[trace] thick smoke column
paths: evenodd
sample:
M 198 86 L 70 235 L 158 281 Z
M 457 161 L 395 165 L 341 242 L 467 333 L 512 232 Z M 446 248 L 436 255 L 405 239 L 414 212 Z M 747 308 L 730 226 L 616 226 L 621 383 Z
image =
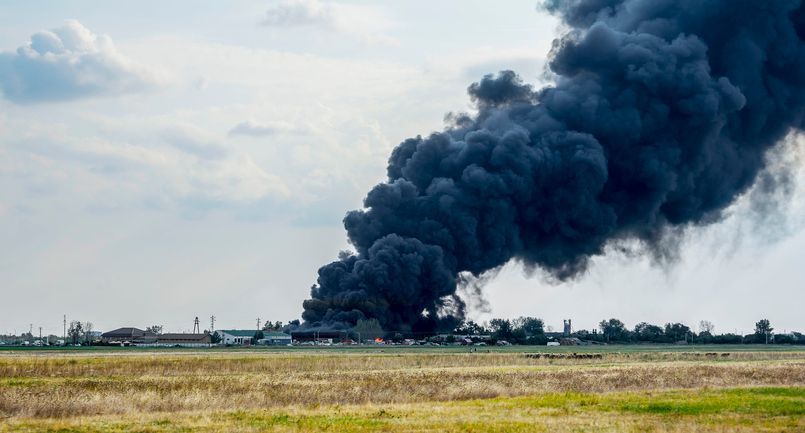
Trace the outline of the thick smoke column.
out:
M 554 43 L 549 65 L 556 85 L 539 90 L 523 84 L 512 71 L 485 77 L 468 90 L 479 111 L 476 116 L 459 116 L 445 132 L 408 139 L 393 151 L 388 164 L 388 181 L 373 188 L 365 199 L 365 209 L 349 212 L 343 221 L 356 252 L 321 268 L 310 299 L 304 302 L 303 318 L 309 326 L 348 327 L 363 318 L 377 318 L 386 330 L 429 330 L 452 325 L 463 316 L 463 304 L 455 293 L 460 274 L 479 276 L 514 259 L 543 270 L 561 280 L 578 276 L 608 243 L 638 241 L 648 252 L 661 254 L 675 228 L 717 221 L 722 211 L 751 187 L 765 167 L 765 154 L 793 130 L 802 129 L 805 92 L 805 7 L 797 0 L 551 0 L 542 6 L 562 19 L 569 31 Z

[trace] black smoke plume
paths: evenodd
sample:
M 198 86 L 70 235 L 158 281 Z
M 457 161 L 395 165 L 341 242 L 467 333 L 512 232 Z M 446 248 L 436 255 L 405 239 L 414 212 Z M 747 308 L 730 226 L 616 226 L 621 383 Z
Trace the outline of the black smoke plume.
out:
M 374 187 L 365 198 L 365 209 L 349 212 L 343 221 L 356 252 L 322 267 L 302 316 L 309 326 L 350 327 L 362 318 L 377 318 L 386 331 L 430 330 L 450 326 L 463 317 L 464 304 L 456 294 L 458 281 L 468 275 L 478 278 L 514 259 L 562 280 L 578 276 L 607 245 L 636 241 L 645 252 L 663 255 L 663 249 L 682 228 L 718 221 L 724 209 L 750 188 L 766 168 L 766 153 L 803 125 L 805 94 L 805 9 L 797 0 L 549 0 L 541 6 L 562 19 L 567 32 L 555 42 L 548 65 L 555 85 L 535 90 L 509 71 L 487 76 L 468 88 L 478 114 L 457 116 L 444 132 L 408 139 L 395 148 L 389 160 L 387 181 Z

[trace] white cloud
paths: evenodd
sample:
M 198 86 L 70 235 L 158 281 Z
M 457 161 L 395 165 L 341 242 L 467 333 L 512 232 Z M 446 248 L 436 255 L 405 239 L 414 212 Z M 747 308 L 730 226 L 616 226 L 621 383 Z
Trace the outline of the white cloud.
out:
M 39 32 L 31 36 L 29 43 L 13 52 L 0 53 L 0 88 L 6 98 L 16 103 L 29 103 L 70 100 L 92 96 L 124 94 L 144 90 L 159 82 L 156 75 L 122 55 L 117 49 L 109 36 L 94 34 L 76 20 L 67 20 L 63 26 L 52 30 Z
M 332 5 L 314 0 L 288 0 L 267 10 L 266 15 L 261 23 L 268 26 L 304 26 L 308 25 L 330 27 L 335 26 L 339 19 L 336 8 Z
M 348 5 L 316 0 L 285 0 L 269 8 L 259 24 L 269 27 L 313 27 L 325 30 L 354 36 L 369 44 L 388 45 L 398 45 L 399 41 L 383 33 L 389 26 L 389 20 L 376 8 L 369 6 Z
M 102 135 L 78 135 L 59 125 L 49 129 L 33 128 L 31 133 L 9 141 L 1 149 L 8 157 L 0 160 L 0 177 L 9 188 L 4 191 L 9 202 L 24 202 L 35 208 L 43 205 L 46 209 L 63 200 L 58 206 L 69 207 L 73 204 L 97 209 L 118 207 L 139 208 L 144 204 L 150 207 L 176 208 L 191 212 L 213 208 L 237 208 L 265 200 L 280 201 L 290 197 L 289 189 L 280 177 L 268 172 L 249 155 L 225 145 L 215 136 L 195 128 L 181 125 L 177 126 L 149 128 L 144 131 L 127 130 L 124 125 L 116 125 L 115 139 Z
M 265 123 L 261 123 L 249 120 L 239 123 L 231 129 L 228 134 L 231 136 L 247 136 L 258 137 L 271 136 L 279 134 L 301 134 L 305 132 L 305 128 L 301 128 L 286 122 L 277 121 Z

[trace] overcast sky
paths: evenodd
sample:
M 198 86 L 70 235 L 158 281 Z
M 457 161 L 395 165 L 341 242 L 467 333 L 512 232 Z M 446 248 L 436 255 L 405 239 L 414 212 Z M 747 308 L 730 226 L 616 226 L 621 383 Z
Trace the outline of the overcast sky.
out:
M 62 318 L 93 322 L 96 329 L 163 324 L 168 332 L 191 330 L 195 315 L 209 328 L 209 316 L 217 316 L 216 328 L 254 327 L 257 318 L 286 321 L 297 318 L 319 266 L 334 259 L 339 250 L 348 248 L 341 220 L 346 211 L 360 207 L 365 191 L 385 177 L 386 158 L 395 144 L 408 137 L 442 129 L 445 113 L 471 110 L 465 88 L 487 73 L 510 68 L 540 86 L 542 66 L 557 30 L 557 21 L 536 10 L 534 0 L 498 2 L 461 0 L 376 2 L 264 1 L 217 2 L 175 1 L 104 2 L 98 1 L 0 2 L 0 268 L 0 333 L 27 331 L 29 324 L 61 335 Z M 717 332 L 750 332 L 756 320 L 766 317 L 777 330 L 805 329 L 803 188 L 797 186 L 772 214 L 759 214 L 745 197 L 716 226 L 688 231 L 678 262 L 658 267 L 645 258 L 613 254 L 598 260 L 586 276 L 572 283 L 553 285 L 537 274 L 527 277 L 518 264 L 509 264 L 485 286 L 485 301 L 472 300 L 472 318 L 538 316 L 559 330 L 565 317 L 573 319 L 575 328 L 590 328 L 603 318 L 618 317 L 626 323 L 682 321 L 695 329 L 702 318 L 715 322 Z M 789 153 L 788 159 L 796 168 L 802 165 Z

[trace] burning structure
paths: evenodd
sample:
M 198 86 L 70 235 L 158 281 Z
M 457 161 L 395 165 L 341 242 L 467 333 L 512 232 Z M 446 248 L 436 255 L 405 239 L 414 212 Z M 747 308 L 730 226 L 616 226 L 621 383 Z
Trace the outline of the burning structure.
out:
M 303 318 L 308 327 L 347 328 L 364 318 L 376 318 L 387 331 L 424 331 L 451 327 L 463 318 L 465 304 L 457 294 L 457 284 L 465 278 L 478 277 L 512 260 L 543 271 L 560 281 L 580 275 L 594 256 L 603 254 L 607 245 L 626 245 L 648 255 L 666 256 L 683 227 L 718 222 L 724 210 L 763 177 L 765 188 L 778 178 L 767 163 L 767 153 L 803 126 L 805 91 L 805 9 L 800 0 L 546 0 L 542 7 L 562 19 L 567 32 L 555 42 L 547 64 L 554 84 L 541 89 L 531 88 L 510 71 L 488 76 L 468 88 L 478 113 L 452 116 L 450 125 L 442 132 L 406 140 L 393 151 L 387 169 L 388 179 L 368 192 L 363 209 L 349 212 L 343 222 L 355 251 L 321 268 L 310 298 L 304 302 Z

